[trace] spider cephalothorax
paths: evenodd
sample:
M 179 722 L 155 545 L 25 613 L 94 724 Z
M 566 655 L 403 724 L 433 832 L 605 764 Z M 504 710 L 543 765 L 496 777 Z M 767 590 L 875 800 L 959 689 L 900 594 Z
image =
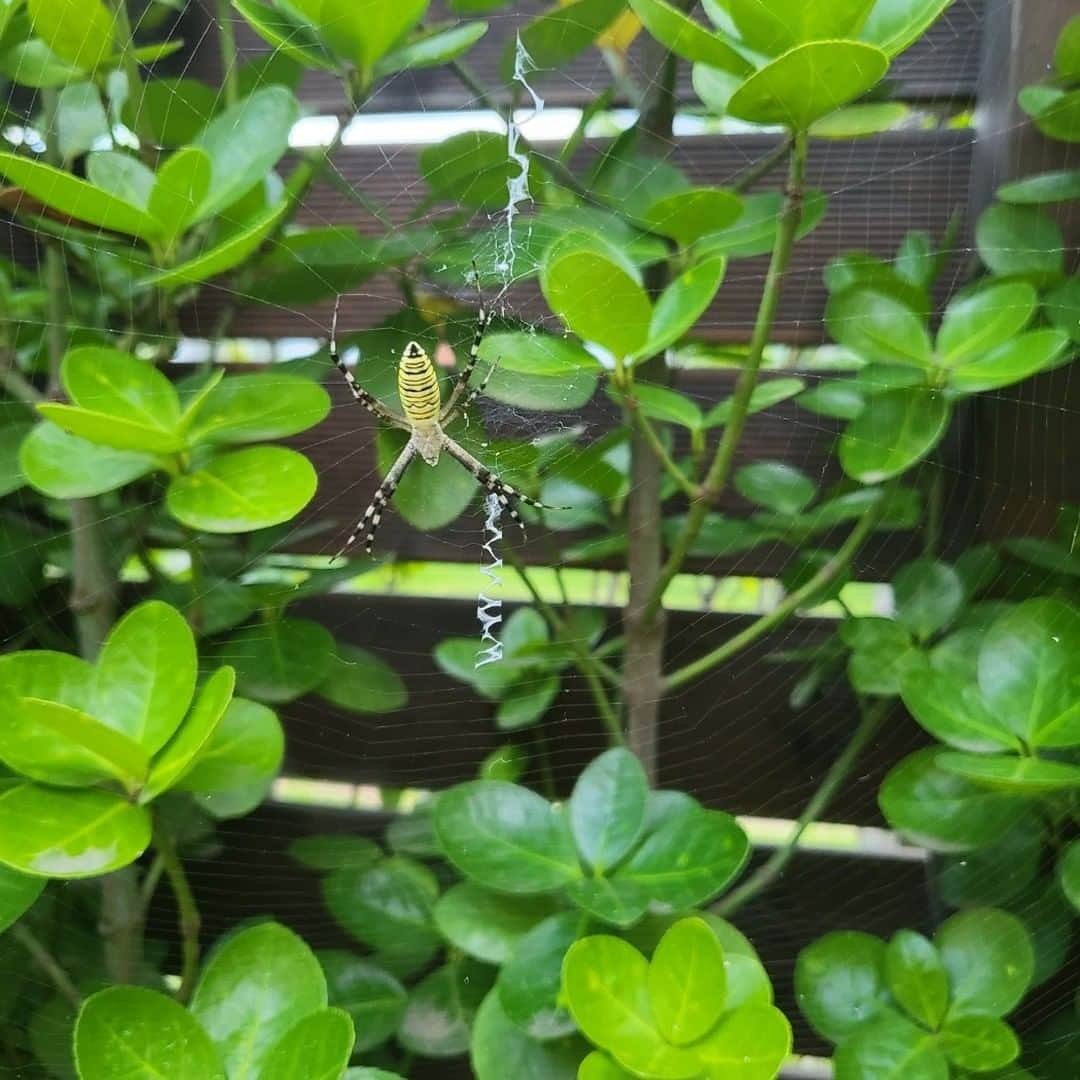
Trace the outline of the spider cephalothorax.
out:
M 413 340 L 406 345 L 398 364 L 398 387 L 404 415 L 400 416 L 385 406 L 360 386 L 340 358 L 336 338 L 338 309 L 335 305 L 329 345 L 330 356 L 344 376 L 355 399 L 384 422 L 409 432 L 409 440 L 378 488 L 370 504 L 338 555 L 344 554 L 363 532 L 367 554 L 372 552 L 375 535 L 383 515 L 405 470 L 416 455 L 434 467 L 443 450 L 468 469 L 485 489 L 496 496 L 502 506 L 524 532 L 524 525 L 514 505 L 518 500 L 540 508 L 551 508 L 524 495 L 503 481 L 443 430 L 483 391 L 494 365 L 479 385 L 470 389 L 469 383 L 478 362 L 480 344 L 493 315 L 481 306 L 476 330 L 466 363 L 454 384 L 448 401 L 443 405 L 436 371 L 424 349 Z

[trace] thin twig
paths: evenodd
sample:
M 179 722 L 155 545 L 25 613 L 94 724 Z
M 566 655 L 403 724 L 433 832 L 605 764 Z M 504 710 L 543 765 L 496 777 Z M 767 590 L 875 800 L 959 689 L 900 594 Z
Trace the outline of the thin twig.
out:
M 730 186 L 732 191 L 740 194 L 744 193 L 757 182 L 770 174 L 789 153 L 792 146 L 791 138 L 782 141 L 775 147 L 756 162 L 749 166 L 733 180 Z
M 664 445 L 654 427 L 631 398 L 626 398 L 626 404 L 633 417 L 634 422 L 641 432 L 657 460 L 683 493 L 693 500 L 700 496 L 700 490 L 682 470 L 674 460 Z
M 82 1001 L 82 996 L 74 983 L 49 950 L 28 928 L 21 924 L 16 924 L 11 929 L 12 938 L 25 948 L 37 964 L 49 977 L 61 995 L 71 1003 L 76 1010 L 80 1008 Z
M 193 991 L 198 972 L 199 954 L 199 934 L 201 923 L 199 911 L 182 863 L 172 840 L 159 821 L 155 821 L 154 844 L 160 856 L 177 904 L 178 922 L 181 938 L 181 982 L 175 994 L 176 999 L 182 1004 L 187 1004 Z

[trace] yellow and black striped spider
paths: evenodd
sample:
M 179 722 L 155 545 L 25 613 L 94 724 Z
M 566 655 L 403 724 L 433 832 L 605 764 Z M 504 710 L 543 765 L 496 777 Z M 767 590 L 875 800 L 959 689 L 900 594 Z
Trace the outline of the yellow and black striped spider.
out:
M 365 532 L 365 550 L 371 555 L 375 536 L 383 515 L 408 465 L 418 454 L 428 465 L 435 466 L 443 450 L 464 466 L 487 491 L 496 495 L 501 505 L 524 532 L 524 525 L 515 507 L 517 500 L 539 508 L 555 509 L 528 497 L 504 482 L 445 432 L 444 428 L 467 408 L 482 392 L 494 368 L 490 368 L 480 385 L 469 389 L 469 382 L 477 364 L 480 344 L 494 314 L 481 305 L 477 326 L 466 364 L 458 376 L 447 403 L 443 407 L 436 371 L 424 349 L 413 340 L 406 345 L 398 365 L 398 389 L 405 416 L 399 416 L 362 388 L 340 358 L 336 338 L 339 304 L 335 303 L 329 345 L 330 357 L 344 376 L 355 400 L 386 423 L 409 432 L 410 438 L 377 490 L 371 503 L 335 559 L 344 554 L 361 534 Z

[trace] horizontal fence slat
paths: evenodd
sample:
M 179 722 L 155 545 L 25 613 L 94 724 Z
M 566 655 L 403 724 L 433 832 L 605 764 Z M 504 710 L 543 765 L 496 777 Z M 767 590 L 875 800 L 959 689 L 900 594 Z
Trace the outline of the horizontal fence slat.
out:
M 894 97 L 911 101 L 973 98 L 977 84 L 985 6 L 982 0 L 957 0 L 928 33 L 895 61 L 889 76 Z M 461 85 L 446 67 L 436 67 L 400 73 L 382 82 L 365 107 L 365 112 L 452 110 L 480 107 L 473 93 Z M 549 4 L 528 0 L 485 15 L 490 30 L 467 54 L 468 65 L 502 105 L 510 101 L 510 92 L 503 80 L 500 66 L 506 49 L 512 47 L 517 31 Z M 600 51 L 590 48 L 557 71 L 535 71 L 527 79 L 549 106 L 583 106 L 609 85 L 612 76 Z M 180 28 L 192 47 L 185 60 L 186 73 L 218 85 L 221 67 L 213 12 L 207 0 L 191 4 Z M 338 113 L 344 104 L 340 83 L 328 72 L 308 72 L 300 88 L 301 101 L 312 111 Z M 232 17 L 241 61 L 250 60 L 265 54 L 270 49 L 235 12 Z M 642 68 L 642 40 L 640 36 L 627 57 L 627 75 L 641 85 L 656 75 Z M 701 106 L 692 89 L 689 64 L 681 63 L 677 91 L 679 100 L 693 107 Z M 447 17 L 445 4 L 433 3 L 429 23 Z M 621 94 L 614 103 L 623 105 L 627 98 Z

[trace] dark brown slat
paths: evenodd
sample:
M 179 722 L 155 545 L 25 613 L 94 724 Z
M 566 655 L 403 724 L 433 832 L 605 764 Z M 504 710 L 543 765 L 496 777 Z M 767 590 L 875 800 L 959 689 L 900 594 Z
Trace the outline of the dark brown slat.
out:
M 890 76 L 895 96 L 903 100 L 952 99 L 961 100 L 974 96 L 982 40 L 983 0 L 958 0 L 923 39 L 895 61 Z M 474 95 L 462 86 L 447 69 L 438 67 L 400 74 L 384 82 L 365 106 L 367 112 L 451 110 L 479 107 Z M 511 100 L 500 74 L 501 57 L 517 31 L 539 11 L 551 5 L 531 1 L 507 6 L 488 15 L 489 32 L 467 55 L 468 63 L 485 86 L 504 104 Z M 570 61 L 561 71 L 537 71 L 528 79 L 549 106 L 582 106 L 607 87 L 612 79 L 600 51 L 591 49 Z M 220 61 L 209 0 L 190 5 L 181 32 L 193 45 L 194 57 L 185 61 L 187 72 L 219 85 Z M 328 72 L 307 72 L 299 96 L 312 111 L 338 113 L 344 104 L 339 82 Z M 248 60 L 268 52 L 268 47 L 237 14 L 233 18 L 241 60 Z M 689 64 L 680 65 L 677 96 L 691 107 L 701 107 L 691 85 Z M 655 75 L 642 69 L 641 38 L 631 50 L 628 60 L 629 75 L 641 84 Z M 433 3 L 431 21 L 446 17 L 446 5 Z
M 795 1004 L 792 982 L 794 963 L 798 951 L 819 935 L 835 929 L 856 929 L 887 936 L 899 925 L 929 929 L 923 868 L 920 864 L 805 853 L 797 856 L 782 879 L 735 919 L 738 925 L 752 939 L 773 979 L 779 1005 L 796 1028 L 796 1048 L 801 1052 L 825 1053 L 828 1049 L 809 1031 Z M 321 899 L 318 875 L 289 861 L 284 849 L 293 838 L 320 832 L 350 832 L 380 839 L 388 818 L 381 815 L 362 815 L 267 804 L 248 817 L 223 824 L 218 833 L 224 847 L 218 858 L 186 861 L 187 872 L 203 914 L 204 941 L 210 942 L 245 918 L 270 915 L 288 924 L 315 948 L 344 948 L 362 951 L 333 921 Z M 147 919 L 147 935 L 175 943 L 175 919 L 167 889 L 160 889 Z M 434 1063 L 409 1075 L 444 1078 L 471 1076 L 464 1063 Z
M 967 204 L 972 135 L 962 131 L 886 135 L 856 142 L 817 142 L 810 153 L 809 183 L 830 195 L 830 207 L 821 225 L 797 247 L 786 286 L 775 339 L 790 342 L 821 342 L 823 335 L 821 318 L 826 296 L 821 274 L 828 260 L 843 250 L 864 249 L 890 258 L 908 230 L 926 229 L 940 236 L 954 210 Z M 417 224 L 417 209 L 427 190 L 417 173 L 417 147 L 387 147 L 343 150 L 334 164 L 343 179 L 386 207 L 395 225 Z M 718 341 L 746 341 L 750 334 L 764 278 L 767 258 L 733 260 L 717 299 L 699 324 L 699 334 Z M 775 144 L 769 136 L 686 138 L 675 149 L 672 161 L 685 170 L 694 183 L 724 184 Z M 252 306 L 242 309 L 235 324 L 235 333 L 257 337 L 322 336 L 330 321 L 329 302 L 301 309 Z M 370 328 L 401 304 L 397 283 L 382 276 L 366 282 L 342 301 L 341 325 L 346 328 Z M 325 183 L 311 191 L 298 220 L 305 225 L 350 224 L 376 233 L 367 214 Z M 505 301 L 508 313 L 554 331 L 558 324 L 545 307 L 534 282 L 512 289 Z M 207 286 L 197 307 L 185 316 L 186 331 L 196 336 L 213 333 L 222 304 L 231 298 L 226 284 Z M 498 217 L 488 227 L 497 230 Z
M 407 709 L 390 715 L 362 715 L 344 712 L 312 695 L 283 708 L 290 774 L 354 782 L 439 789 L 475 776 L 478 765 L 489 752 L 509 741 L 519 742 L 535 757 L 532 732 L 502 733 L 493 726 L 493 706 L 437 669 L 431 651 L 444 637 L 478 637 L 475 605 L 447 601 L 336 596 L 298 605 L 294 612 L 318 619 L 340 640 L 373 650 L 399 670 L 411 692 Z M 710 806 L 741 814 L 796 817 L 850 734 L 855 722 L 854 702 L 840 690 L 794 714 L 787 697 L 801 668 L 770 661 L 772 652 L 806 647 L 831 631 L 829 624 L 801 620 L 779 631 L 700 682 L 672 696 L 663 706 L 660 749 L 661 785 L 682 787 Z M 567 670 L 560 695 L 543 724 L 554 776 L 561 793 L 567 793 L 584 764 L 608 745 L 593 700 L 576 672 Z M 859 769 L 859 781 L 844 791 L 828 813 L 830 819 L 882 825 L 875 801 L 878 781 L 898 759 L 927 740 L 912 723 L 899 716 L 884 727 Z M 719 645 L 748 624 L 747 617 L 674 613 L 670 620 L 667 655 L 670 668 L 686 662 Z M 618 633 L 618 611 L 610 611 L 609 627 Z

